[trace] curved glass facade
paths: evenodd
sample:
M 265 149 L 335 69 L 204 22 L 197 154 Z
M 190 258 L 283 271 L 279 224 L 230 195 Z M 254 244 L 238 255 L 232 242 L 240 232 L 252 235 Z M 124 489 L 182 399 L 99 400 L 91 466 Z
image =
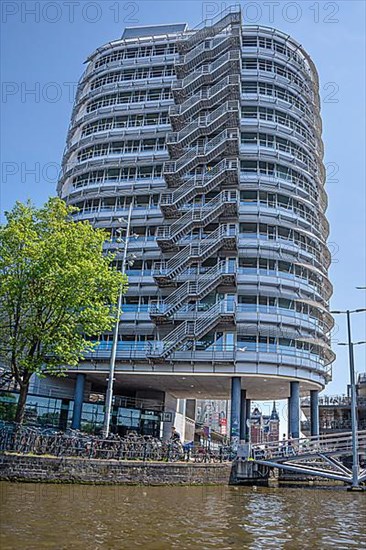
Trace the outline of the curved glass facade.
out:
M 327 307 L 333 289 L 327 275 L 331 257 L 326 243 L 330 228 L 325 215 L 327 204 L 317 72 L 307 53 L 290 37 L 272 28 L 242 25 L 240 12 L 230 11 L 213 24 L 194 32 L 172 26 L 166 34 L 158 27 L 141 28 L 125 38 L 106 44 L 89 57 L 86 71 L 80 81 L 67 140 L 58 192 L 67 202 L 80 208 L 74 219 L 91 221 L 95 226 L 107 228 L 111 235 L 105 249 L 116 252 L 116 265 L 122 269 L 123 245 L 118 242 L 118 230 L 133 201 L 129 251 L 136 256 L 133 266 L 128 266 L 129 288 L 123 308 L 117 352 L 117 372 L 238 376 L 251 381 L 252 398 L 261 398 L 268 378 L 272 380 L 274 398 L 288 397 L 288 388 L 281 381 L 300 381 L 304 390 L 321 389 L 330 378 L 333 357 L 328 338 L 334 322 Z M 112 336 L 105 334 L 94 354 L 83 361 L 83 370 L 96 372 L 107 368 Z

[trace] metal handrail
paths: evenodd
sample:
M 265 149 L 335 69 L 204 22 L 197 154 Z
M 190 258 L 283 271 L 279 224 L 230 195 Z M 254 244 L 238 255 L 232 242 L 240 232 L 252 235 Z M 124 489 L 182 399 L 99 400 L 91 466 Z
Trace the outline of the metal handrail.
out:
M 221 117 L 229 112 L 235 112 L 239 113 L 239 101 L 229 100 L 220 106 L 207 116 L 201 116 L 196 120 L 190 123 L 183 129 L 178 132 L 171 132 L 167 134 L 167 143 L 177 143 L 181 142 L 187 138 L 190 134 L 200 128 L 205 128 L 215 122 Z
M 166 356 L 175 350 L 182 342 L 188 338 L 194 339 L 198 338 L 210 330 L 210 327 L 216 323 L 221 314 L 230 314 L 235 315 L 235 304 L 227 301 L 228 300 L 221 300 L 205 311 L 197 316 L 196 320 L 190 321 L 184 320 L 179 326 L 169 333 L 156 345 L 156 343 L 152 345 L 151 355 Z
M 180 304 L 187 300 L 192 296 L 200 296 L 215 281 L 219 282 L 222 275 L 229 273 L 225 260 L 223 260 L 206 272 L 198 276 L 195 281 L 187 281 L 163 300 L 158 300 L 152 304 L 150 311 L 152 313 L 168 315 Z
M 169 193 L 162 193 L 160 201 L 160 205 L 176 204 L 184 199 L 192 191 L 199 193 L 205 187 L 221 176 L 228 170 L 238 171 L 239 167 L 239 162 L 236 160 L 230 160 L 224 159 L 208 171 L 207 171 L 202 175 L 194 175 L 185 180 L 183 184 L 173 191 Z
M 201 90 L 194 95 L 185 100 L 183 103 L 176 105 L 171 105 L 169 109 L 169 115 L 170 117 L 184 114 L 187 111 L 196 104 L 201 102 L 204 100 L 212 100 L 214 97 L 216 95 L 223 90 L 225 90 L 230 86 L 234 84 L 239 85 L 240 81 L 238 75 L 228 75 L 221 80 L 216 84 L 208 89 Z
M 188 259 L 195 257 L 201 257 L 210 250 L 222 245 L 222 240 L 226 237 L 236 237 L 236 231 L 235 233 L 225 224 L 223 224 L 198 243 L 190 244 L 181 250 L 167 261 L 159 261 L 154 263 L 153 275 L 162 274 L 167 276 L 171 276 L 176 272 L 182 271 L 185 267 Z
M 232 33 L 228 33 L 227 35 L 212 39 L 212 43 L 208 45 L 204 42 L 200 43 L 187 53 L 180 55 L 175 65 L 182 66 L 187 66 L 194 60 L 202 54 L 208 52 L 210 56 L 214 56 L 217 50 L 223 49 L 231 44 L 232 40 L 237 37 Z
M 212 154 L 212 152 L 220 146 L 227 143 L 228 140 L 233 139 L 239 139 L 238 130 L 234 129 L 226 129 L 202 146 L 197 145 L 192 147 L 176 161 L 168 161 L 164 163 L 163 174 L 175 174 L 187 170 L 190 162 L 195 161 L 195 165 L 203 161 L 199 158 Z
M 352 436 L 351 432 L 344 432 L 336 435 L 332 434 L 323 434 L 318 436 L 314 436 L 292 439 L 283 440 L 282 442 L 266 443 L 265 449 L 253 450 L 254 459 L 260 453 L 261 460 L 268 458 L 279 461 L 289 459 L 289 455 L 294 456 L 309 455 L 327 452 L 340 452 L 346 450 L 352 450 Z M 366 448 L 366 430 L 358 431 L 359 446 Z
M 219 32 L 230 24 L 241 23 L 241 9 L 236 6 L 229 6 L 217 16 L 213 18 L 207 19 L 201 22 L 201 24 L 191 30 L 193 34 L 183 34 L 182 32 L 180 43 L 177 44 L 183 49 L 187 50 L 193 47 L 197 43 L 211 35 Z
M 225 204 L 232 203 L 234 204 L 238 202 L 238 195 L 237 191 L 221 191 L 218 195 L 202 206 L 192 208 L 181 217 L 169 226 L 162 226 L 158 228 L 156 234 L 157 238 L 167 238 L 174 239 L 183 231 L 188 231 L 193 222 L 198 222 L 203 225 L 207 216 L 214 214 L 216 210 L 218 214 Z
M 332 407 L 337 406 L 351 406 L 351 397 L 347 396 L 337 395 L 325 395 L 319 397 L 319 406 L 328 406 Z M 362 406 L 366 406 L 366 397 L 358 396 L 357 399 L 357 404 Z M 306 397 L 301 399 L 301 406 L 305 406 L 310 405 L 310 398 Z

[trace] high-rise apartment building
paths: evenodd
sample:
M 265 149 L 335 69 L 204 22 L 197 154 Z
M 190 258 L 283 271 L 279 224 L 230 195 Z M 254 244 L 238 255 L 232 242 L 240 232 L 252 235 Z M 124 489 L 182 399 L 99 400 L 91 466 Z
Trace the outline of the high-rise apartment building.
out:
M 330 379 L 333 355 L 328 341 L 333 322 L 327 305 L 333 289 L 327 275 L 331 259 L 326 243 L 329 228 L 325 213 L 327 206 L 317 71 L 308 54 L 293 38 L 273 28 L 243 25 L 240 12 L 235 8 L 191 31 L 183 24 L 127 28 L 121 38 L 99 47 L 87 60 L 87 66 L 79 84 L 66 146 L 58 192 L 63 199 L 79 208 L 74 220 L 87 220 L 111 233 L 105 249 L 116 253 L 116 265 L 122 269 L 123 247 L 119 231 L 131 207 L 131 234 L 127 251 L 135 256 L 133 265 L 128 264 L 129 289 L 124 301 L 117 352 L 115 391 L 117 395 L 155 399 L 158 395 L 164 410 L 178 398 L 231 399 L 231 436 L 244 439 L 250 400 L 289 398 L 290 430 L 295 437 L 299 432 L 299 398 L 311 392 L 312 409 L 315 416 L 318 393 Z M 95 353 L 86 357 L 78 367 L 74 410 L 75 426 L 80 418 L 81 401 L 90 393 L 105 394 L 112 335 L 104 334 Z

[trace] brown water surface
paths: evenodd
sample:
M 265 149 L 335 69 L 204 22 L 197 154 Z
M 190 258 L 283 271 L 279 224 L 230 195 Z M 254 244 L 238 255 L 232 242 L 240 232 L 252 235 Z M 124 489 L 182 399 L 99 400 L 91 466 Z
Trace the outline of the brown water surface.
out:
M 0 487 L 1 521 L 0 550 L 19 549 L 31 550 L 46 549 L 102 549 L 113 550 L 143 548 L 147 550 L 184 549 L 249 549 L 253 550 L 270 549 L 366 549 L 366 494 L 351 494 L 342 490 L 304 489 L 280 489 L 221 487 L 141 487 L 37 484 L 20 484 L 1 482 Z

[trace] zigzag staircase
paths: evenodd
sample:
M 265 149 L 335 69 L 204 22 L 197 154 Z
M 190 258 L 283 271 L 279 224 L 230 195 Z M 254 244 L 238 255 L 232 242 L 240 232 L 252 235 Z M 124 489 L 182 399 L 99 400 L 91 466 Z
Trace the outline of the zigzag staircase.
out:
M 193 243 L 186 246 L 173 256 L 167 260 L 154 262 L 153 267 L 153 275 L 157 283 L 161 286 L 166 286 L 175 282 L 175 278 L 194 262 L 202 262 L 213 255 L 222 248 L 236 252 L 237 250 L 237 240 L 236 231 L 231 226 L 225 225 L 220 225 L 216 230 L 209 234 L 203 239 L 198 239 Z
M 203 227 L 214 221 L 222 214 L 226 216 L 232 217 L 237 214 L 238 198 L 237 191 L 221 191 L 219 194 L 206 204 L 202 206 L 192 208 L 181 217 L 179 218 L 170 225 L 166 225 L 162 226 L 157 229 L 157 241 L 162 250 L 167 250 L 174 249 L 178 241 L 193 229 L 197 227 Z
M 233 160 L 223 159 L 212 169 L 201 175 L 195 175 L 190 177 L 178 188 L 170 192 L 162 193 L 160 200 L 160 206 L 165 218 L 176 217 L 179 213 L 179 209 L 188 201 L 198 194 L 206 194 L 221 185 L 232 186 L 238 181 L 238 170 L 239 166 L 237 160 Z
M 165 163 L 163 170 L 167 191 L 161 195 L 160 207 L 166 223 L 157 229 L 157 242 L 162 252 L 163 259 L 153 264 L 153 275 L 158 286 L 163 289 L 165 296 L 152 305 L 150 312 L 151 317 L 157 325 L 176 322 L 177 314 L 186 316 L 185 303 L 193 301 L 197 302 L 221 286 L 233 287 L 236 280 L 235 273 L 227 271 L 228 263 L 224 260 L 217 261 L 216 265 L 205 272 L 202 264 L 220 251 L 222 256 L 237 255 L 237 236 L 239 171 L 241 73 L 241 10 L 229 8 L 217 21 L 206 21 L 200 29 L 183 35 L 178 42 L 179 58 L 176 64 L 177 79 L 172 86 L 175 103 L 170 109 L 169 114 L 173 131 L 168 134 L 166 142 L 171 160 Z M 190 345 L 221 323 L 235 323 L 235 302 L 218 299 L 216 294 L 215 304 L 206 311 L 184 320 L 167 334 L 163 330 L 163 338 L 151 347 L 148 357 L 153 361 L 165 361 L 183 345 Z M 189 279 L 179 286 L 177 278 L 183 276 L 192 263 L 196 264 L 194 280 Z M 192 231 L 198 229 L 200 234 L 193 236 Z
M 231 323 L 235 322 L 235 304 L 229 304 L 224 300 L 216 303 L 206 311 L 198 315 L 195 320 L 185 320 L 175 329 L 159 342 L 154 344 L 148 354 L 150 358 L 159 360 L 166 359 L 183 344 L 188 340 L 196 340 L 206 334 L 220 322 L 227 323 Z
M 211 109 L 229 100 L 240 100 L 240 75 L 228 75 L 213 86 L 209 88 L 204 88 L 180 104 L 172 105 L 169 110 L 169 116 L 173 130 L 178 131 L 184 127 L 187 123 L 196 113 L 202 109 Z
M 228 127 L 238 127 L 240 114 L 238 101 L 228 101 L 207 115 L 201 115 L 195 120 L 189 123 L 181 130 L 177 132 L 172 132 L 167 135 L 166 141 L 169 153 L 172 158 L 181 158 L 185 153 L 184 147 L 190 144 L 200 137 L 204 137 Z M 190 147 L 187 152 L 190 152 Z
M 172 186 L 177 186 L 178 183 L 183 184 L 182 175 L 186 172 L 190 171 L 200 164 L 212 162 L 220 157 L 225 156 L 238 154 L 238 141 L 239 133 L 238 129 L 226 129 L 209 141 L 204 145 L 197 145 L 193 147 L 181 156 L 178 160 L 166 162 L 163 169 L 163 174 L 166 181 Z
M 213 267 L 204 273 L 198 275 L 194 281 L 189 280 L 184 283 L 163 300 L 158 300 L 151 306 L 150 315 L 154 318 L 155 322 L 164 322 L 177 312 L 186 302 L 193 299 L 200 300 L 203 298 L 218 286 L 225 285 L 231 286 L 235 283 L 236 275 L 233 270 L 229 271 L 226 261 L 220 261 Z

